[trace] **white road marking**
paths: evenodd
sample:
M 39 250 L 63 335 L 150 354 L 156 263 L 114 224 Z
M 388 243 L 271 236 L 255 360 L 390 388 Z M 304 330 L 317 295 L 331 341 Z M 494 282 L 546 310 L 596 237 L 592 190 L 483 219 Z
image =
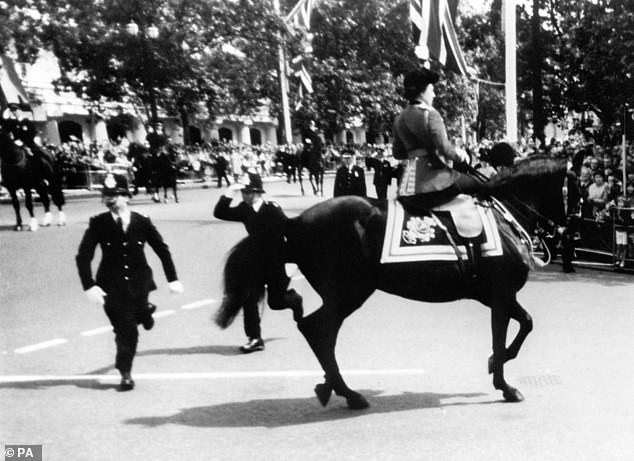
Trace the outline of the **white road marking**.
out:
M 113 328 L 112 326 L 105 326 L 101 327 L 85 331 L 80 333 L 83 336 L 91 336 L 105 333 L 112 332 Z
M 282 377 L 286 378 L 305 377 L 323 377 L 323 370 L 287 370 L 285 371 L 258 371 L 216 372 L 168 373 L 138 373 L 133 376 L 135 380 L 176 380 L 199 379 L 235 379 L 271 378 Z M 16 375 L 0 376 L 0 383 L 5 383 L 47 381 L 66 381 L 119 380 L 121 376 L 112 374 L 103 375 Z M 341 374 L 348 375 L 420 375 L 426 373 L 421 369 L 386 369 L 362 370 L 343 370 Z
M 68 342 L 68 340 L 63 338 L 57 338 L 55 339 L 27 346 L 20 348 L 14 350 L 15 353 L 20 354 L 28 353 L 34 351 L 50 347 Z
M 181 309 L 187 310 L 191 309 L 194 309 L 206 306 L 217 302 L 217 300 L 213 299 L 204 299 L 202 300 L 187 304 L 181 306 Z
M 154 314 L 153 315 L 154 318 L 158 318 L 165 317 L 172 315 L 176 313 L 174 310 L 167 310 L 159 312 L 158 312 Z

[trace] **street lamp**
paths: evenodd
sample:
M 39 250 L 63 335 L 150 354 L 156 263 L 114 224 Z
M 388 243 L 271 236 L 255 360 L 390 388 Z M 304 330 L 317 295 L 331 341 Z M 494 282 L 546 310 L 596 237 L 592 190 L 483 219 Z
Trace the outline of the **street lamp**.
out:
M 158 119 L 156 100 L 156 96 L 153 77 L 155 69 L 153 55 L 153 50 L 151 49 L 148 41 L 144 39 L 144 45 L 143 50 L 145 51 L 150 47 L 150 57 L 146 60 L 150 63 L 148 71 L 149 75 L 147 82 L 147 87 L 151 113 L 151 125 L 155 131 L 156 130 Z M 145 30 L 142 37 L 154 40 L 159 37 L 159 29 L 154 24 L 150 24 Z M 139 25 L 132 19 L 125 27 L 127 33 L 131 36 L 136 37 L 139 35 L 140 29 Z

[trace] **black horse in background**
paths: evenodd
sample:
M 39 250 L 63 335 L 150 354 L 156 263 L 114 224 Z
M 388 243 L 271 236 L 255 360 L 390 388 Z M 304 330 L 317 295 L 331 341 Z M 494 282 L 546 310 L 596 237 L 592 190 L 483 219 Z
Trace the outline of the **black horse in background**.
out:
M 160 150 L 154 159 L 154 182 L 158 193 L 160 188 L 163 188 L 163 202 L 168 203 L 168 197 L 167 193 L 168 189 L 172 189 L 175 203 L 179 203 L 177 188 L 177 180 L 178 168 L 175 153 L 169 148 Z
M 305 195 L 302 179 L 302 175 L 304 167 L 308 172 L 308 178 L 315 195 L 323 196 L 323 186 L 325 167 L 325 162 L 323 154 L 323 144 L 317 133 L 310 131 L 304 137 L 304 145 L 300 154 L 299 163 L 297 167 L 298 178 L 302 195 Z
M 313 206 L 290 220 L 286 233 L 289 261 L 295 262 L 303 274 L 322 299 L 322 306 L 298 322 L 298 328 L 303 334 L 325 372 L 325 382 L 316 386 L 315 391 L 322 405 L 328 404 L 332 391 L 346 399 L 350 409 L 363 409 L 370 405 L 363 396 L 347 386 L 340 372 L 335 354 L 337 336 L 344 320 L 364 303 L 375 290 L 425 302 L 445 302 L 463 299 L 473 299 L 490 308 L 493 352 L 487 363 L 495 389 L 501 390 L 506 401 L 515 402 L 523 400 L 521 392 L 507 383 L 504 377 L 504 363 L 517 357 L 522 344 L 533 327 L 531 317 L 518 302 L 517 293 L 525 284 L 534 262 L 528 234 L 539 225 L 546 226 L 564 223 L 562 188 L 566 174 L 565 162 L 547 158 L 530 158 L 516 165 L 490 182 L 482 184 L 481 193 L 485 206 L 492 208 L 499 231 L 503 255 L 482 258 L 467 272 L 464 260 L 380 263 L 383 240 L 386 230 L 386 202 L 351 196 L 333 198 Z M 246 297 L 256 288 L 261 272 L 268 270 L 264 261 L 254 265 L 250 248 L 257 243 L 249 236 L 231 250 L 225 265 L 225 295 L 216 317 L 217 324 L 224 328 L 232 322 Z M 519 330 L 507 348 L 506 341 L 510 318 L 519 323 Z M 507 208 L 500 207 L 486 197 L 497 197 Z M 400 315 L 395 311 L 386 311 L 386 315 Z
M 38 222 L 34 215 L 32 190 L 36 191 L 45 209 L 45 214 L 42 225 L 49 226 L 52 221 L 50 206 L 51 197 L 58 210 L 58 225 L 62 226 L 66 224 L 66 218 L 63 208 L 65 201 L 62 186 L 62 178 L 53 155 L 35 142 L 35 127 L 29 119 L 18 120 L 14 118 L 0 118 L 0 175 L 2 179 L 2 184 L 9 192 L 16 217 L 15 231 L 23 230 L 18 190 L 23 190 L 25 198 L 25 205 L 30 216 L 29 229 L 34 232 L 39 226 Z
M 151 196 L 152 200 L 156 202 L 160 201 L 158 195 L 158 180 L 156 172 L 156 159 L 150 153 L 148 148 L 138 143 L 130 143 L 128 150 L 128 158 L 132 163 L 134 176 L 133 181 L 133 194 L 137 195 L 141 187 L 145 188 L 147 194 Z

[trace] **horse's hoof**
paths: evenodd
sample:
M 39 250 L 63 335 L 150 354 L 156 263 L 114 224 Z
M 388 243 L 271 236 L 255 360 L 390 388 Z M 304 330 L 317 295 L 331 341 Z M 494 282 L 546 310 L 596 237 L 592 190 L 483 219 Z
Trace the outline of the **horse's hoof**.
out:
M 324 408 L 328 403 L 330 399 L 332 392 L 332 388 L 324 384 L 317 384 L 314 390 L 317 397 L 321 404 Z
M 60 211 L 58 215 L 58 221 L 57 225 L 60 226 L 65 226 L 66 224 L 66 217 L 65 213 Z
M 39 227 L 39 225 L 36 218 L 31 218 L 29 225 L 29 230 L 33 232 L 37 231 Z
M 14 228 L 15 231 L 19 231 L 18 232 L 23 230 L 23 226 L 21 225 L 16 225 Z
M 50 212 L 46 212 L 44 218 L 43 217 L 42 227 L 47 227 L 51 225 L 52 221 L 52 215 Z
M 513 403 L 520 402 L 524 400 L 524 398 L 521 392 L 515 388 L 509 386 L 505 391 L 504 389 L 503 396 L 505 400 L 505 401 Z
M 355 393 L 347 398 L 348 408 L 354 410 L 360 410 L 368 408 L 370 406 L 368 402 L 361 394 Z

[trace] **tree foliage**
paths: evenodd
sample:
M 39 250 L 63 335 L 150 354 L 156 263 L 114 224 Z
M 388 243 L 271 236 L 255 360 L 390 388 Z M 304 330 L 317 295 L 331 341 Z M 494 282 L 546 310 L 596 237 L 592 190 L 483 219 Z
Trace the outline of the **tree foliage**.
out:
M 278 38 L 284 31 L 281 20 L 262 2 L 255 0 L 218 1 L 214 0 L 99 0 L 88 2 L 81 0 L 47 0 L 47 8 L 52 19 L 42 33 L 43 41 L 53 49 L 66 76 L 58 84 L 91 101 L 110 100 L 121 101 L 134 96 L 152 107 L 161 107 L 172 115 L 179 115 L 183 118 L 200 113 L 210 117 L 231 113 L 247 114 L 259 107 L 263 98 L 273 97 L 276 92 L 275 76 L 270 73 L 276 62 Z M 130 32 L 131 21 L 139 28 L 137 34 Z M 228 46 L 233 52 L 226 52 Z
M 537 10 L 540 25 L 539 30 L 541 49 L 536 51 L 531 45 L 532 33 L 530 23 L 536 13 L 522 5 L 519 9 L 518 26 L 519 46 L 518 61 L 518 90 L 526 96 L 522 99 L 531 105 L 534 91 L 530 83 L 535 71 L 535 52 L 541 53 L 543 104 L 544 114 L 548 117 L 561 117 L 569 110 L 579 111 L 592 110 L 599 116 L 606 130 L 618 120 L 625 103 L 634 103 L 634 60 L 630 57 L 634 44 L 634 3 L 630 0 L 583 0 L 539 0 Z

